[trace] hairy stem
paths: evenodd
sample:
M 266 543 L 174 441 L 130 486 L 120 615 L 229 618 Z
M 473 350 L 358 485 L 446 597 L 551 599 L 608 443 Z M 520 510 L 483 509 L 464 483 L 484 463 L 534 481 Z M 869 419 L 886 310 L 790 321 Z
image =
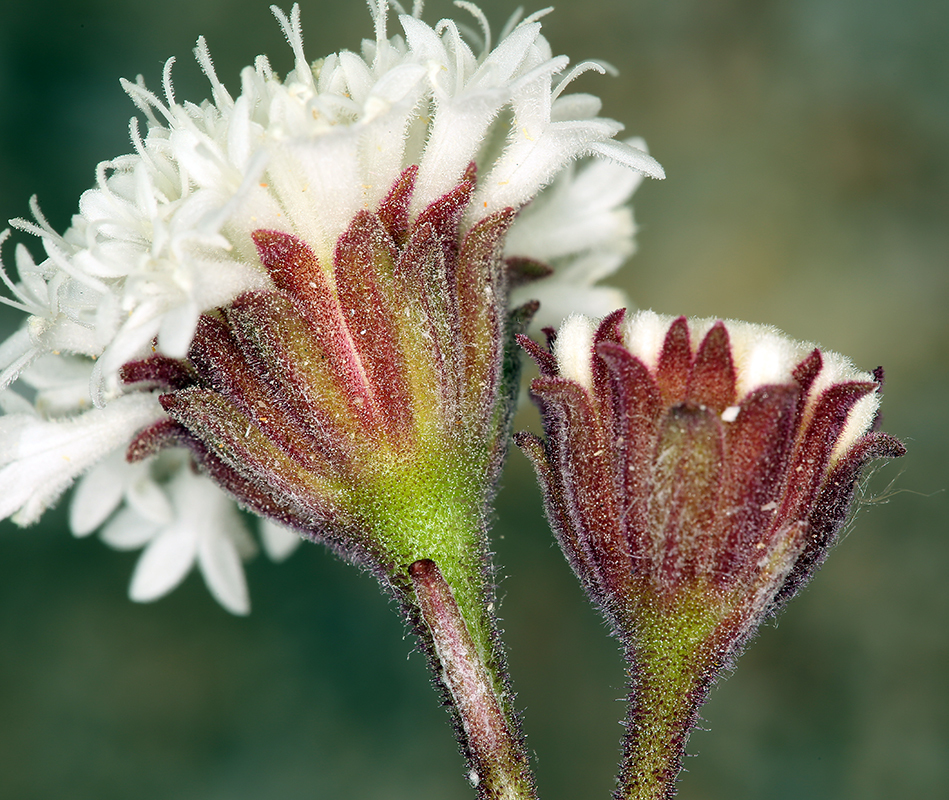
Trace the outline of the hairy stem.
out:
M 630 691 L 623 754 L 614 800 L 669 800 L 674 797 L 688 738 L 697 721 L 699 709 L 706 699 L 710 686 L 722 667 L 721 612 L 700 593 L 683 592 L 679 596 L 639 608 L 637 623 L 630 634 L 624 635 L 630 679 Z
M 421 619 L 429 635 L 436 674 L 457 716 L 457 732 L 461 746 L 469 761 L 469 779 L 482 800 L 534 800 L 536 793 L 526 751 L 517 720 L 512 711 L 506 675 L 500 673 L 497 653 L 483 653 L 469 632 L 469 627 L 449 586 L 435 562 L 430 559 L 420 559 L 408 567 Z

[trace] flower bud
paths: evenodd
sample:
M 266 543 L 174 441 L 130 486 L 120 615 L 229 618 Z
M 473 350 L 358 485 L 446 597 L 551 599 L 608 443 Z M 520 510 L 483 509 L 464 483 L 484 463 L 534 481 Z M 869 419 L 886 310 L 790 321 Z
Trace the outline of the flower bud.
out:
M 798 590 L 820 564 L 844 524 L 862 468 L 872 459 L 899 457 L 905 449 L 894 437 L 874 431 L 883 372 L 860 373 L 843 357 L 789 340 L 769 327 L 729 321 L 672 319 L 644 311 L 625 321 L 620 310 L 599 323 L 573 316 L 553 335 L 549 352 L 522 337 L 543 375 L 532 382 L 532 394 L 543 415 L 546 441 L 521 433 L 517 441 L 533 460 L 543 489 L 548 516 L 564 552 L 592 600 L 609 619 L 627 650 L 632 688 L 628 737 L 617 797 L 670 797 L 688 733 L 712 681 L 732 660 L 760 623 Z

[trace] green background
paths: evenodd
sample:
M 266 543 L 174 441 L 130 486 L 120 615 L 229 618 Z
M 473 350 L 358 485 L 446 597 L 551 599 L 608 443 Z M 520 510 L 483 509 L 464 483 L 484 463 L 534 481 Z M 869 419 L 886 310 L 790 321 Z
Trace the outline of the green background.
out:
M 949 272 L 949 5 L 939 0 L 804 0 L 800 2 L 565 0 L 543 24 L 556 53 L 607 59 L 620 69 L 620 78 L 583 76 L 577 88 L 601 94 L 606 112 L 646 138 L 669 180 L 645 183 L 636 199 L 640 252 L 617 280 L 639 306 L 667 313 L 729 316 L 767 323 L 851 356 L 863 368 L 886 365 L 885 429 L 906 440 L 910 455 L 872 477 L 851 531 L 813 583 L 742 657 L 736 673 L 712 692 L 681 783 L 681 800 L 939 798 L 949 796 L 949 550 L 946 488 Z M 259 558 L 247 567 L 254 610 L 249 619 L 232 618 L 214 604 L 197 576 L 153 606 L 132 605 L 125 592 L 135 557 L 67 534 L 62 507 L 28 531 L 0 525 L 0 799 L 220 798 L 459 799 L 473 796 L 419 656 L 371 580 L 309 545 L 280 566 Z M 99 160 L 129 151 L 127 123 L 133 111 L 116 78 L 141 73 L 158 89 L 163 59 L 176 54 L 178 97 L 201 100 L 209 92 L 189 53 L 198 34 L 206 34 L 221 80 L 236 88 L 238 69 L 262 51 L 285 73 L 292 60 L 263 1 L 67 2 L 11 0 L 0 18 L 0 218 L 24 215 L 34 192 L 56 228 L 64 229 Z M 617 757 L 624 678 L 616 648 L 551 542 L 525 458 L 514 452 L 499 502 L 494 544 L 503 567 L 502 610 L 514 679 L 545 800 L 607 798 Z M 304 33 L 310 58 L 357 44 L 371 27 L 361 2 L 303 2 Z M 498 30 L 512 7 L 494 0 L 483 7 Z M 430 3 L 429 22 L 448 12 L 448 4 Z M 3 332 L 17 322 L 2 311 Z

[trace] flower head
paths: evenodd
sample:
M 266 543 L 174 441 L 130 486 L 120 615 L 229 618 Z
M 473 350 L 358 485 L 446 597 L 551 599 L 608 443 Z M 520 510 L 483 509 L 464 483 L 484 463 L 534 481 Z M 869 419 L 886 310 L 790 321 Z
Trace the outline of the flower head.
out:
M 822 561 L 844 523 L 863 467 L 872 459 L 902 456 L 903 445 L 888 435 L 874 431 L 883 372 L 860 373 L 843 357 L 791 340 L 769 327 L 730 321 L 673 319 L 642 311 L 625 321 L 621 311 L 599 322 L 577 316 L 565 321 L 548 352 L 523 338 L 542 370 L 531 389 L 544 417 L 546 441 L 522 433 L 519 440 L 538 470 L 549 518 L 567 558 L 591 598 L 612 623 L 627 649 L 633 683 L 628 740 L 621 784 L 631 791 L 617 796 L 666 796 L 677 774 L 685 739 L 712 680 L 727 666 L 760 623 L 798 590 Z M 640 795 L 630 789 L 634 784 L 657 792 Z
M 70 228 L 62 235 L 52 229 L 33 202 L 34 221 L 14 220 L 13 226 L 41 237 L 47 256 L 38 263 L 18 245 L 16 285 L 2 273 L 14 299 L 5 301 L 30 314 L 24 328 L 0 346 L 0 397 L 8 414 L 0 424 L 0 514 L 31 523 L 70 483 L 111 452 L 150 462 L 168 446 L 185 447 L 207 475 L 243 504 L 277 521 L 326 539 L 350 555 L 364 549 L 365 520 L 354 521 L 354 488 L 395 480 L 381 465 L 404 464 L 405 447 L 437 449 L 430 438 L 464 417 L 463 441 L 481 455 L 466 459 L 484 497 L 500 462 L 511 378 L 506 351 L 510 290 L 557 268 L 559 285 L 591 286 L 631 251 L 632 221 L 622 206 L 638 181 L 615 178 L 631 169 L 661 178 L 661 168 L 641 147 L 612 139 L 622 126 L 600 116 L 596 97 L 562 93 L 575 75 L 596 65 L 581 65 L 564 75 L 567 57 L 552 55 L 536 16 L 511 21 L 494 48 L 486 24 L 480 53 L 470 47 L 451 19 L 430 27 L 414 16 L 400 15 L 401 34 L 389 36 L 386 2 L 371 3 L 376 35 L 358 53 L 342 51 L 312 63 L 305 58 L 298 6 L 288 15 L 273 9 L 294 54 L 294 68 L 281 80 L 263 55 L 243 71 L 236 96 L 217 78 L 206 43 L 200 38 L 194 52 L 211 85 L 211 99 L 198 105 L 177 100 L 167 62 L 159 95 L 141 81 L 122 83 L 146 120 L 130 124 L 134 152 L 98 165 L 96 186 L 84 194 Z M 539 249 L 548 230 L 605 184 L 619 188 L 580 219 L 576 242 Z M 186 481 L 205 481 L 181 458 L 177 470 L 157 470 L 170 508 L 187 495 Z M 53 392 L 35 384 L 43 367 L 68 372 L 68 389 L 59 386 L 56 405 L 38 402 Z M 524 217 L 521 235 L 516 213 L 554 181 L 555 196 Z M 604 165 L 563 172 L 583 155 L 606 158 Z M 3 389 L 16 380 L 39 399 L 34 405 Z M 101 524 L 119 505 L 102 504 L 94 518 Z

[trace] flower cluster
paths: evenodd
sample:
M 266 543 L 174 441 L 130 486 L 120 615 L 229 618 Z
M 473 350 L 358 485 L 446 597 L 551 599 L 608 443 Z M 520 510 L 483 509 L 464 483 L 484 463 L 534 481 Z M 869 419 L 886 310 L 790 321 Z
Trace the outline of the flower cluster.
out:
M 522 433 L 518 441 L 534 462 L 543 489 L 548 516 L 565 554 L 589 596 L 609 620 L 624 645 L 630 665 L 631 695 L 626 747 L 618 797 L 671 797 L 687 736 L 712 681 L 732 660 L 760 623 L 791 597 L 819 566 L 844 523 L 863 467 L 872 459 L 902 456 L 902 444 L 874 429 L 883 372 L 860 373 L 843 357 L 788 339 L 771 328 L 739 322 L 675 319 L 641 311 L 626 321 L 621 310 L 598 322 L 580 316 L 567 319 L 547 351 L 522 338 L 543 373 L 532 384 L 532 394 L 542 410 L 547 441 Z
M 640 140 L 617 141 L 617 122 L 601 117 L 598 98 L 564 91 L 579 73 L 602 67 L 553 55 L 538 22 L 544 12 L 508 22 L 496 47 L 482 12 L 461 0 L 482 31 L 464 36 L 452 19 L 429 26 L 419 19 L 422 3 L 390 34 L 386 0 L 369 0 L 376 33 L 357 54 L 346 50 L 311 63 L 304 56 L 299 9 L 274 11 L 295 59 L 281 80 L 263 55 L 242 72 L 235 97 L 218 78 L 203 38 L 194 55 L 210 82 L 212 98 L 198 105 L 177 101 L 167 61 L 161 95 L 142 81 L 123 84 L 146 121 L 130 123 L 134 152 L 99 165 L 95 185 L 63 235 L 49 225 L 34 200 L 33 221 L 12 220 L 13 227 L 40 237 L 46 257 L 37 262 L 21 244 L 15 250 L 17 280 L 0 269 L 9 296 L 0 300 L 28 315 L 21 329 L 0 344 L 0 517 L 30 525 L 75 482 L 69 525 L 76 537 L 98 532 L 115 549 L 143 549 L 130 585 L 132 598 L 153 601 L 198 566 L 213 596 L 231 613 L 248 613 L 249 599 L 241 562 L 262 547 L 277 561 L 304 537 L 336 551 L 376 576 L 396 602 L 427 656 L 435 685 L 451 713 L 469 779 L 483 800 L 537 798 L 501 645 L 486 521 L 510 439 L 519 381 L 518 342 L 535 359 L 542 375 L 531 383 L 547 438 L 521 433 L 516 440 L 535 463 L 547 515 L 574 572 L 626 648 L 631 695 L 617 800 L 672 798 L 687 738 L 714 678 L 731 663 L 759 625 L 812 577 L 844 525 L 861 472 L 870 460 L 903 455 L 902 444 L 876 429 L 882 372 L 861 373 L 843 357 L 787 339 L 772 328 L 614 311 L 600 320 L 569 316 L 558 333 L 550 326 L 546 350 L 522 334 L 536 318 L 555 323 L 570 312 L 601 316 L 624 303 L 620 292 L 597 284 L 632 253 L 635 227 L 627 202 L 644 175 L 664 177 Z M 259 538 L 249 531 L 242 509 L 260 517 Z
M 31 524 L 82 474 L 70 521 L 77 536 L 102 528 L 102 539 L 116 547 L 146 547 L 133 579 L 132 596 L 143 601 L 167 592 L 197 562 L 216 597 L 235 613 L 249 609 L 240 562 L 255 549 L 230 501 L 216 495 L 218 482 L 242 503 L 303 531 L 316 520 L 341 520 L 338 507 L 273 508 L 213 465 L 248 463 L 235 448 L 223 458 L 225 436 L 193 413 L 200 391 L 249 391 L 286 361 L 270 338 L 289 334 L 296 357 L 306 346 L 294 328 L 318 321 L 309 335 L 342 383 L 350 407 L 362 390 L 365 406 L 349 420 L 385 417 L 396 427 L 421 404 L 422 366 L 406 367 L 407 339 L 428 335 L 447 349 L 454 325 L 464 322 L 456 307 L 430 306 L 472 232 L 491 229 L 490 254 L 471 255 L 470 269 L 492 269 L 459 286 L 487 293 L 473 318 L 494 320 L 488 335 L 495 373 L 508 329 L 507 306 L 528 300 L 520 284 L 556 271 L 535 293 L 556 314 L 566 298 L 586 297 L 583 308 L 599 314 L 616 304 L 615 292 L 591 285 L 614 270 L 632 249 L 633 222 L 626 204 L 642 173 L 662 178 L 662 170 L 637 142 L 616 142 L 619 123 L 600 117 L 597 97 L 563 92 L 574 77 L 595 64 L 581 64 L 566 73 L 567 57 L 553 56 L 536 16 L 509 22 L 495 48 L 481 13 L 469 4 L 484 33 L 480 54 L 471 48 L 451 19 L 430 27 L 414 16 L 400 15 L 402 34 L 389 36 L 386 3 L 371 3 L 376 35 L 358 53 L 343 51 L 310 64 L 304 54 L 298 6 L 288 15 L 273 9 L 294 54 L 294 68 L 281 80 L 263 55 L 243 71 L 236 98 L 219 81 L 203 38 L 194 54 L 211 84 L 212 99 L 197 105 L 176 99 L 167 62 L 160 96 L 138 82 L 123 84 L 146 120 L 131 122 L 133 153 L 98 165 L 96 187 L 85 193 L 69 230 L 57 234 L 33 202 L 34 221 L 14 220 L 13 226 L 41 238 L 47 256 L 37 263 L 21 244 L 16 250 L 17 283 L 2 273 L 15 307 L 30 315 L 24 327 L 0 346 L 0 516 Z M 297 456 L 300 448 L 280 438 L 277 411 L 233 406 L 255 433 Z M 413 257 L 418 282 L 412 302 L 393 306 L 391 277 Z M 263 542 L 269 553 L 286 555 L 295 537 L 279 524 L 266 524 Z M 404 367 L 384 401 L 372 393 L 392 378 L 379 363 L 398 351 Z M 309 403 L 323 404 L 327 378 L 311 363 Z M 377 294 L 360 303 L 362 259 L 371 261 Z M 308 431 L 324 446 L 334 401 L 321 410 L 321 432 Z M 443 246 L 418 247 L 430 227 Z M 337 443 L 354 427 L 345 423 L 328 437 Z M 476 416 L 479 423 L 498 417 L 494 406 Z M 483 378 L 485 398 L 501 384 Z M 181 512 L 201 506 L 201 523 Z M 269 363 L 259 370 L 260 353 L 269 347 Z M 316 494 L 346 492 L 346 482 Z M 160 453 L 158 443 L 187 447 Z M 573 166 L 584 155 L 603 159 Z M 446 364 L 455 354 L 435 349 Z M 122 463 L 129 446 L 135 464 Z M 570 221 L 571 236 L 557 236 Z

